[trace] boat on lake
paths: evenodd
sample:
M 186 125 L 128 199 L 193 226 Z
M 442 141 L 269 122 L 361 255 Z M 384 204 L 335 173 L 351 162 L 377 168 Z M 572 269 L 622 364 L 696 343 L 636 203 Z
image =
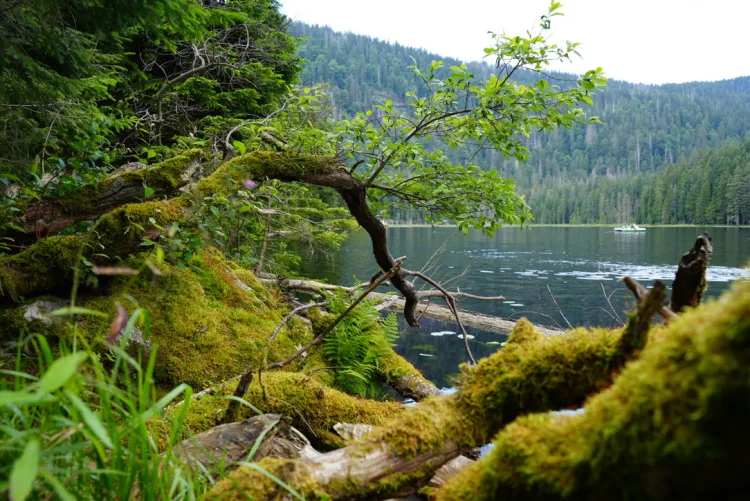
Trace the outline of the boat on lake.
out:
M 626 225 L 619 227 L 614 228 L 615 233 L 616 232 L 645 232 L 646 228 L 639 227 L 637 224 L 632 224 L 630 225 Z

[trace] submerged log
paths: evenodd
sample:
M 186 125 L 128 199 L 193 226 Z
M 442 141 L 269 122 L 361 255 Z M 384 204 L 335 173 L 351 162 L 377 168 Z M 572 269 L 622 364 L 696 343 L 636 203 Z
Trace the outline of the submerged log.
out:
M 538 414 L 520 418 L 499 434 L 489 455 L 457 476 L 437 493 L 440 500 L 476 500 L 519 499 L 530 500 L 599 499 L 617 500 L 640 499 L 750 499 L 750 484 L 748 480 L 750 436 L 747 425 L 750 416 L 750 281 L 737 282 L 722 298 L 672 320 L 667 327 L 655 329 L 654 338 L 638 360 L 628 365 L 613 386 L 591 399 L 583 412 L 573 416 Z
M 564 335 L 545 338 L 526 321 L 518 321 L 506 348 L 483 360 L 476 367 L 465 368 L 459 390 L 451 396 L 430 398 L 407 410 L 356 442 L 344 448 L 324 454 L 317 458 L 260 464 L 282 480 L 309 497 L 327 496 L 331 499 L 380 499 L 403 494 L 416 486 L 425 485 L 440 467 L 473 447 L 487 443 L 498 430 L 522 414 L 581 405 L 588 395 L 611 383 L 614 370 L 624 355 L 618 349 L 621 331 L 576 329 Z M 247 494 L 255 499 L 271 499 L 283 496 L 277 485 L 250 468 L 240 468 L 211 492 L 209 498 L 243 499 Z
M 511 333 L 517 322 L 497 317 L 459 309 L 461 320 L 466 325 L 501 334 Z M 276 279 L 265 277 L 260 280 L 269 284 L 276 284 L 281 287 L 301 292 L 315 294 L 322 294 L 328 291 L 342 290 L 348 292 L 354 292 L 356 288 L 324 283 L 312 280 L 290 279 Z M 419 302 L 415 307 L 415 311 L 418 316 L 426 316 L 448 322 L 455 322 L 455 317 L 450 308 L 438 304 Z M 404 311 L 406 304 L 404 299 L 394 295 L 372 292 L 368 296 L 382 302 L 383 310 L 390 311 Z M 559 334 L 564 331 L 548 327 L 536 326 L 537 330 L 544 335 L 550 336 Z M 437 297 L 436 291 L 418 292 L 419 299 Z M 490 298 L 459 293 L 459 297 L 481 298 L 487 300 L 500 300 L 498 296 Z

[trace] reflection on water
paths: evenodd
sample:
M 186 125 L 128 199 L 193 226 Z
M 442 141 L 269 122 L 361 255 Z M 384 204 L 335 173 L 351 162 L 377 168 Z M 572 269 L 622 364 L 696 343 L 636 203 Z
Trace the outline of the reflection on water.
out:
M 458 366 L 468 360 L 462 337 L 456 333 L 460 331 L 455 324 L 448 323 L 423 316 L 420 320 L 420 328 L 409 327 L 402 316 L 399 317 L 399 325 L 401 333 L 396 350 L 400 354 L 421 370 L 426 378 L 432 381 L 440 388 L 447 388 L 452 386 L 452 376 L 458 373 Z M 507 336 L 488 332 L 466 326 L 470 348 L 476 359 L 488 356 L 498 349 L 507 340 Z
M 565 323 L 550 297 L 551 291 L 564 314 L 573 325 L 611 325 L 633 306 L 633 301 L 618 279 L 626 274 L 632 276 L 648 287 L 654 279 L 664 280 L 669 287 L 679 260 L 702 231 L 709 231 L 713 237 L 714 251 L 709 269 L 707 297 L 715 297 L 729 286 L 729 282 L 740 277 L 750 277 L 750 271 L 741 269 L 750 258 L 750 228 L 713 228 L 709 227 L 649 228 L 646 233 L 621 234 L 602 227 L 536 227 L 531 229 L 503 228 L 491 239 L 476 231 L 464 236 L 454 228 L 388 228 L 388 235 L 393 255 L 409 257 L 406 263 L 410 269 L 420 269 L 440 246 L 447 242 L 445 252 L 438 257 L 438 264 L 429 272 L 434 278 L 443 281 L 464 273 L 461 279 L 450 284 L 466 292 L 491 296 L 504 295 L 505 302 L 464 300 L 458 304 L 462 308 L 513 319 L 525 316 L 538 324 L 560 325 Z M 462 339 L 455 335 L 430 335 L 435 332 L 459 330 L 455 326 L 422 317 L 422 329 L 408 328 L 399 341 L 398 351 L 424 371 L 426 376 L 440 385 L 448 385 L 448 375 L 456 373 L 458 364 L 466 361 Z M 376 270 L 367 233 L 361 231 L 352 235 L 348 243 L 331 259 L 319 257 L 303 264 L 301 275 L 349 286 L 358 278 L 366 281 Z M 469 333 L 476 337 L 469 342 L 477 357 L 486 356 L 498 348 L 503 336 L 471 329 Z M 606 292 L 616 312 L 612 312 L 604 296 Z

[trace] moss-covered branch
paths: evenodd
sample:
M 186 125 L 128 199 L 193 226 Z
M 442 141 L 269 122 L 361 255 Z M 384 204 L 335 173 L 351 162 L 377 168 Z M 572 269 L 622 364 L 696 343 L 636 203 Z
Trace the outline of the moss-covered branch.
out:
M 85 186 L 69 194 L 47 198 L 29 203 L 25 206 L 22 223 L 23 230 L 29 235 L 45 236 L 80 221 L 95 219 L 101 215 L 125 204 L 145 200 L 145 187 L 152 188 L 151 198 L 173 193 L 188 183 L 199 164 L 200 159 L 203 155 L 200 149 L 192 149 L 154 166 L 119 172 L 94 184 Z
M 404 397 L 419 401 L 433 395 L 439 395 L 440 391 L 432 382 L 424 378 L 420 372 L 407 360 L 403 357 L 391 350 L 389 354 L 383 357 L 378 360 L 378 372 L 398 393 Z
M 441 465 L 465 451 L 488 442 L 498 430 L 522 414 L 581 405 L 590 394 L 611 383 L 614 368 L 624 355 L 618 349 L 621 331 L 578 329 L 557 337 L 544 337 L 523 319 L 513 332 L 506 348 L 483 360 L 474 368 L 465 368 L 458 392 L 448 397 L 433 397 L 406 411 L 354 444 L 313 459 L 286 462 L 268 461 L 261 464 L 312 499 L 328 496 L 333 499 L 371 498 L 401 492 L 404 486 L 426 482 Z M 275 485 L 251 469 L 240 469 L 230 479 L 218 485 L 212 495 L 224 499 L 241 499 L 246 494 L 256 499 L 269 499 L 284 495 Z
M 403 412 L 405 408 L 402 404 L 394 402 L 382 402 L 354 397 L 324 385 L 314 377 L 292 372 L 264 373 L 262 380 L 266 393 L 265 400 L 258 378 L 254 378 L 245 396 L 245 400 L 263 412 L 290 416 L 295 426 L 320 445 L 330 448 L 345 446 L 344 440 L 332 430 L 336 423 L 360 423 L 374 425 L 382 425 L 390 418 Z M 194 401 L 184 423 L 185 431 L 195 435 L 218 425 L 229 402 L 227 397 L 233 394 L 239 381 L 235 380 L 222 385 L 211 394 Z M 153 421 L 152 426 L 159 441 L 166 441 L 169 430 L 168 421 Z M 254 410 L 242 405 L 237 419 L 246 419 L 254 415 Z M 180 409 L 174 408 L 170 413 L 177 413 Z
M 750 282 L 739 282 L 719 300 L 683 315 L 658 332 L 638 361 L 629 364 L 613 386 L 593 398 L 581 414 L 573 416 L 538 414 L 519 419 L 500 433 L 490 454 L 457 476 L 437 494 L 440 500 L 484 500 L 507 499 L 542 500 L 584 499 L 743 499 L 750 496 L 750 488 L 747 483 L 750 409 Z
M 124 257 L 138 250 L 143 236 L 155 236 L 160 232 L 150 220 L 163 227 L 184 217 L 187 201 L 181 197 L 164 201 L 129 204 L 118 208 L 102 216 L 91 231 L 82 236 L 55 236 L 46 238 L 17 254 L 0 256 L 0 303 L 31 297 L 66 286 L 70 288 L 75 268 L 81 266 L 81 257 L 90 257 L 95 254 L 100 255 L 94 260 L 98 262 L 113 260 L 117 257 Z

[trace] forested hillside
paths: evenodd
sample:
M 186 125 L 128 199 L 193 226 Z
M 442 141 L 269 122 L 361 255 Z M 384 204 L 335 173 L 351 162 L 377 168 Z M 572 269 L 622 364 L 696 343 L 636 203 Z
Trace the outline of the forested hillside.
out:
M 532 133 L 524 142 L 531 152 L 524 164 L 491 151 L 482 151 L 466 146 L 448 155 L 456 161 L 471 161 L 515 180 L 526 195 L 538 223 L 593 223 L 637 221 L 652 223 L 694 223 L 749 224 L 750 214 L 741 184 L 747 167 L 747 147 L 736 145 L 727 150 L 711 152 L 705 150 L 741 141 L 750 132 L 750 76 L 719 82 L 698 82 L 655 86 L 613 81 L 595 97 L 595 104 L 585 111 L 600 118 L 603 124 L 579 125 L 569 129 L 559 129 L 551 134 Z M 456 60 L 358 35 L 334 32 L 331 28 L 292 23 L 291 33 L 304 39 L 300 46 L 300 54 L 306 61 L 301 79 L 305 85 L 328 82 L 337 116 L 351 115 L 391 98 L 397 107 L 408 91 L 422 92 L 419 81 L 409 68 L 415 61 L 418 68 L 427 68 L 434 60 L 443 60 L 446 68 L 461 63 Z M 493 69 L 488 63 L 468 63 L 469 68 L 479 81 L 487 80 Z M 572 76 L 557 73 L 551 82 L 566 88 Z M 528 73 L 518 73 L 513 77 L 524 84 L 534 77 Z

